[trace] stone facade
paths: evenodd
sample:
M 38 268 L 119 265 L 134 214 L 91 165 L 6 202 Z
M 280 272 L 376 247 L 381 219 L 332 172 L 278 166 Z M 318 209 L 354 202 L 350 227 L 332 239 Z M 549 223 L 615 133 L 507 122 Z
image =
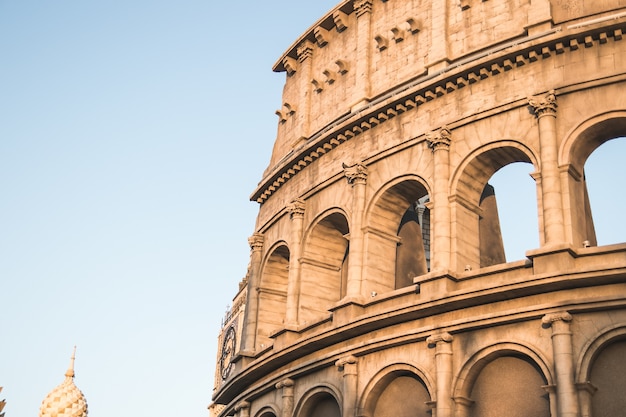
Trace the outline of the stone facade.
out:
M 604 142 L 626 135 L 626 2 L 622 0 L 352 0 L 342 2 L 302 35 L 273 67 L 286 73 L 282 107 L 278 111 L 278 133 L 269 165 L 251 198 L 260 204 L 248 272 L 222 330 L 211 412 L 215 417 L 377 417 L 382 416 L 493 417 L 593 417 L 622 415 L 626 405 L 626 244 L 597 246 L 584 175 L 585 160 Z M 537 194 L 538 248 L 528 248 L 526 259 L 506 263 L 490 177 L 501 168 L 516 161 L 532 164 Z

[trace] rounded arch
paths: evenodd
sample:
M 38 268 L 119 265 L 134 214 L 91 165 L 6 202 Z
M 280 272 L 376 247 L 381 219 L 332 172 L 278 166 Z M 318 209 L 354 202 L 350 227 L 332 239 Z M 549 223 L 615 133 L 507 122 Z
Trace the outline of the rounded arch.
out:
M 390 180 L 377 191 L 366 208 L 364 234 L 366 251 L 365 255 L 364 277 L 371 277 L 371 282 L 367 282 L 364 288 L 369 292 L 381 293 L 413 285 L 413 278 L 428 272 L 430 267 L 430 229 L 429 188 L 427 182 L 417 175 L 405 175 Z
M 407 377 L 417 379 L 423 386 L 425 392 L 431 400 L 434 392 L 434 387 L 432 379 L 428 377 L 425 373 L 415 366 L 405 363 L 399 363 L 385 367 L 378 372 L 368 383 L 359 402 L 359 409 L 363 410 L 363 415 L 375 417 L 377 404 L 381 396 L 394 380 Z
M 255 413 L 253 417 L 277 417 L 280 415 L 279 408 L 274 404 L 266 404 Z
M 515 140 L 499 140 L 481 146 L 468 155 L 458 166 L 451 178 L 450 187 L 450 196 L 461 198 L 473 204 L 478 204 L 482 192 L 486 183 L 493 174 L 506 165 L 517 162 L 524 162 L 532 164 L 537 172 L 540 168 L 536 152 L 522 142 Z
M 540 166 L 535 151 L 517 140 L 500 140 L 483 145 L 468 155 L 459 165 L 452 176 L 450 184 L 451 215 L 452 219 L 451 232 L 453 258 L 452 269 L 460 270 L 486 267 L 506 262 L 503 237 L 501 232 L 500 219 L 496 202 L 496 191 L 488 182 L 495 173 L 507 165 L 519 162 L 531 164 L 536 172 Z
M 341 405 L 343 401 L 341 391 L 336 387 L 330 384 L 322 384 L 309 389 L 299 400 L 294 410 L 294 417 L 341 417 Z M 324 413 L 319 412 L 324 410 Z
M 464 365 L 455 383 L 453 398 L 458 399 L 460 405 L 467 408 L 467 416 L 496 415 L 525 416 L 529 415 L 549 417 L 551 412 L 551 404 L 544 387 L 552 384 L 552 379 L 545 360 L 533 349 L 519 343 L 509 342 L 491 345 L 474 354 Z
M 299 319 L 301 323 L 315 321 L 328 314 L 329 309 L 345 296 L 347 289 L 347 276 L 349 265 L 349 227 L 347 217 L 344 211 L 338 208 L 332 208 L 323 212 L 316 217 L 304 233 L 303 249 L 300 264 L 301 271 L 299 305 Z
M 258 291 L 258 308 L 256 320 L 257 324 L 257 329 L 256 348 L 262 348 L 268 346 L 272 343 L 270 336 L 273 332 L 283 327 L 283 323 L 286 312 L 287 300 L 288 272 L 290 260 L 290 251 L 286 241 L 278 241 L 270 247 L 265 258 L 262 263 L 261 274 Z
M 608 141 L 622 136 L 626 136 L 626 110 L 615 110 L 593 116 L 574 127 L 566 134 L 559 150 L 558 161 L 559 166 L 569 166 L 573 168 L 581 175 L 582 175 L 585 162 L 592 152 L 604 143 Z
M 590 117 L 573 128 L 566 134 L 559 149 L 558 162 L 561 171 L 568 173 L 562 191 L 564 195 L 564 217 L 569 242 L 575 246 L 586 245 L 595 247 L 598 243 L 592 210 L 593 206 L 590 196 L 585 170 L 585 165 L 592 153 L 605 143 L 617 138 L 626 136 L 626 110 L 613 110 Z M 621 217 L 614 220 L 621 221 Z
M 617 324 L 603 329 L 599 332 L 583 347 L 581 356 L 577 363 L 576 374 L 576 381 L 580 383 L 585 383 L 590 380 L 590 374 L 591 368 L 595 359 L 604 348 L 613 342 L 619 340 L 626 339 L 626 323 Z
M 482 370 L 487 364 L 500 357 L 509 356 L 525 357 L 536 365 L 547 385 L 554 385 L 554 379 L 546 360 L 536 349 L 518 342 L 504 342 L 488 346 L 480 350 L 470 357 L 463 365 L 454 384 L 453 392 L 455 397 L 462 397 L 469 398 L 472 387 L 476 379 Z

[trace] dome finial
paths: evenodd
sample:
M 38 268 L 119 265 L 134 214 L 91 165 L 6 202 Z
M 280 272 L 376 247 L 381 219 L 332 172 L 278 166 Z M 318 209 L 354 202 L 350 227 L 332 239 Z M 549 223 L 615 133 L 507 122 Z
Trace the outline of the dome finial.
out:
M 74 346 L 73 352 L 70 360 L 70 364 L 68 369 L 65 374 L 65 376 L 69 378 L 73 378 L 75 376 L 74 369 L 75 356 L 76 350 L 76 346 Z

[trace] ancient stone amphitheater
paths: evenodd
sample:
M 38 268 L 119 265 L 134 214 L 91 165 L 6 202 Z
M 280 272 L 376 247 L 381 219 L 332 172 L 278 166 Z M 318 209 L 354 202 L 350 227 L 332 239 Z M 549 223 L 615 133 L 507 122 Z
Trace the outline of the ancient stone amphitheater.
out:
M 338 5 L 297 39 L 273 67 L 286 76 L 276 142 L 269 165 L 251 198 L 261 205 L 251 241 L 250 266 L 219 336 L 219 351 L 211 415 L 218 417 L 532 417 L 625 416 L 626 410 L 626 243 L 598 247 L 584 173 L 585 161 L 601 144 L 626 135 L 626 0 L 348 0 Z M 538 247 L 528 247 L 524 259 L 506 262 L 494 194 L 488 182 L 496 171 L 516 161 L 530 164 L 536 189 L 537 233 Z M 624 193 L 624 185 L 610 184 L 616 193 Z

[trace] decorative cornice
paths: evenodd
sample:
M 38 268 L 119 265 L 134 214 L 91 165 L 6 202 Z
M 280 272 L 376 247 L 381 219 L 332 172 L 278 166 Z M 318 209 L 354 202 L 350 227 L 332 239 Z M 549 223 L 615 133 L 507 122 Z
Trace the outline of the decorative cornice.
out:
M 426 340 L 427 343 L 430 348 L 434 347 L 439 343 L 451 343 L 453 340 L 453 336 L 451 335 L 447 332 L 442 332 L 429 336 Z
M 335 11 L 332 16 L 337 32 L 343 32 L 347 27 L 348 15 L 345 13 L 339 10 Z
M 371 13 L 372 12 L 373 0 L 355 0 L 354 3 L 354 8 L 357 18 L 367 13 Z
M 252 194 L 251 199 L 262 204 L 279 188 L 314 161 L 343 143 L 378 125 L 382 124 L 403 113 L 418 107 L 425 103 L 453 93 L 457 90 L 505 72 L 546 59 L 569 50 L 574 51 L 580 48 L 590 48 L 602 45 L 601 39 L 611 38 L 621 42 L 626 25 L 623 27 L 613 27 L 599 33 L 584 32 L 576 34 L 569 41 L 563 38 L 553 39 L 546 43 L 530 45 L 514 54 L 489 59 L 434 82 L 412 90 L 413 86 L 419 85 L 419 79 L 407 87 L 407 92 L 398 99 L 366 113 L 359 112 L 360 117 L 331 133 L 326 132 L 309 138 L 313 145 L 308 149 L 299 151 L 286 163 L 273 172 Z M 340 24 L 342 18 L 346 18 L 346 14 L 337 10 L 333 15 L 338 32 L 342 30 Z M 450 72 L 459 67 L 449 66 Z M 495 56 L 496 52 L 490 52 L 489 57 Z
M 292 219 L 293 218 L 302 218 L 304 214 L 306 206 L 306 204 L 304 200 L 300 199 L 296 199 L 289 204 L 287 205 L 286 209 L 289 213 Z
M 252 251 L 259 251 L 262 249 L 264 242 L 264 235 L 260 233 L 257 232 L 248 238 L 248 242 L 250 247 Z
M 566 311 L 560 312 L 547 314 L 541 318 L 542 324 L 544 327 L 549 327 L 555 322 L 561 321 L 566 322 L 571 322 L 573 318 L 570 313 Z
M 357 163 L 350 166 L 344 163 L 342 163 L 343 170 L 349 184 L 353 185 L 358 184 L 365 184 L 367 179 L 368 171 L 366 166 L 361 163 Z
M 449 150 L 452 140 L 451 132 L 446 125 L 444 126 L 437 131 L 434 131 L 429 134 L 427 138 L 429 148 L 434 152 L 438 150 Z
M 530 112 L 538 118 L 539 118 L 545 115 L 550 115 L 555 116 L 557 106 L 555 90 L 550 90 L 543 98 L 533 97 L 528 97 L 529 108 Z

